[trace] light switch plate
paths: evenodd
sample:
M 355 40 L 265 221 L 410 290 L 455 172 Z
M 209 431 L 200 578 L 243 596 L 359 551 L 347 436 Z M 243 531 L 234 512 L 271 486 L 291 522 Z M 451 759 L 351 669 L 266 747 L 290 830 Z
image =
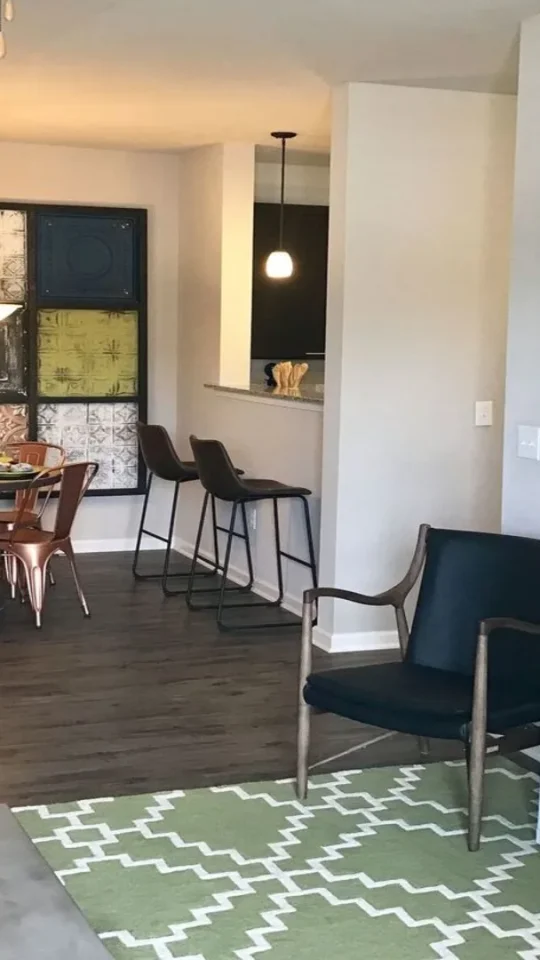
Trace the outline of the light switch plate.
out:
M 493 426 L 493 402 L 487 400 L 485 401 L 476 401 L 475 408 L 475 426 Z
M 518 428 L 518 457 L 527 459 L 540 460 L 540 427 L 534 426 L 520 425 Z

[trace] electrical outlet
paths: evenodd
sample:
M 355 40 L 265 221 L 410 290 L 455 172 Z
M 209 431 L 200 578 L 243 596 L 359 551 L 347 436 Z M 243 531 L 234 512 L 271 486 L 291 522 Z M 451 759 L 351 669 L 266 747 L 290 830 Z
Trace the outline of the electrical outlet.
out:
M 251 507 L 249 518 L 249 522 L 250 528 L 255 532 L 257 528 L 257 512 L 255 507 Z

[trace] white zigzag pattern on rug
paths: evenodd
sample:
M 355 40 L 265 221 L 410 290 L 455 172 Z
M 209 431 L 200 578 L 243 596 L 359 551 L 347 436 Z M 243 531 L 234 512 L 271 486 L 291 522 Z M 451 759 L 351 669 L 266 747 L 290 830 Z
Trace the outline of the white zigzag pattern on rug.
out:
M 102 840 L 78 842 L 72 838 L 73 832 L 88 829 L 81 816 L 97 813 L 98 806 L 114 803 L 115 798 L 110 797 L 79 801 L 76 812 L 53 813 L 44 805 L 18 807 L 13 813 L 35 812 L 44 821 L 67 820 L 70 826 L 53 828 L 52 834 L 33 838 L 37 845 L 59 840 L 68 849 L 86 848 L 92 855 L 75 859 L 73 868 L 57 871 L 60 881 L 71 875 L 89 872 L 92 864 L 101 861 L 117 861 L 130 870 L 151 865 L 161 874 L 191 872 L 202 880 L 227 879 L 236 885 L 236 890 L 212 894 L 215 905 L 192 909 L 193 920 L 169 926 L 170 934 L 146 939 L 135 938 L 128 930 L 112 930 L 99 933 L 103 941 L 117 939 L 127 948 L 153 947 L 157 960 L 176 960 L 168 946 L 185 941 L 193 928 L 210 925 L 214 915 L 234 909 L 234 899 L 257 892 L 253 885 L 271 877 L 282 884 L 285 892 L 267 895 L 277 909 L 261 912 L 261 919 L 265 925 L 245 932 L 254 945 L 235 952 L 239 960 L 249 960 L 271 949 L 271 934 L 288 930 L 282 918 L 297 911 L 290 900 L 317 894 L 333 906 L 355 905 L 372 918 L 393 916 L 409 928 L 434 927 L 441 935 L 441 941 L 430 944 L 441 960 L 457 960 L 451 949 L 467 942 L 461 934 L 483 927 L 498 939 L 519 935 L 532 948 L 519 954 L 525 960 L 540 960 L 540 917 L 518 906 L 511 908 L 529 926 L 509 933 L 493 923 L 493 917 L 508 907 L 494 907 L 485 897 L 502 892 L 497 884 L 512 879 L 512 870 L 521 867 L 523 857 L 540 854 L 533 840 L 524 840 L 506 833 L 490 837 L 490 841 L 507 840 L 517 847 L 514 852 L 500 854 L 506 865 L 487 868 L 494 878 L 474 881 L 479 889 L 458 893 L 441 884 L 422 887 L 414 886 L 406 879 L 374 880 L 361 871 L 335 877 L 324 864 L 343 859 L 343 851 L 360 847 L 362 838 L 376 835 L 378 826 L 395 825 L 408 832 L 430 830 L 442 837 L 463 835 L 463 829 L 446 830 L 436 823 L 410 824 L 401 818 L 380 820 L 375 814 L 385 812 L 387 802 L 397 799 L 411 807 L 426 806 L 444 814 L 466 812 L 460 807 L 447 807 L 437 801 L 426 799 L 416 802 L 410 794 L 421 780 L 422 764 L 399 769 L 398 786 L 389 788 L 388 796 L 375 798 L 369 792 L 341 793 L 341 787 L 348 786 L 361 770 L 333 774 L 323 781 L 310 784 L 310 803 L 302 803 L 295 799 L 278 800 L 266 791 L 253 793 L 238 785 L 209 788 L 212 793 L 232 793 L 244 801 L 264 801 L 271 807 L 287 807 L 296 812 L 286 817 L 289 827 L 278 831 L 284 839 L 267 845 L 276 855 L 247 859 L 234 848 L 213 849 L 205 841 L 185 842 L 177 832 L 154 833 L 148 826 L 163 820 L 163 813 L 176 809 L 171 801 L 185 797 L 185 791 L 177 790 L 153 795 L 153 804 L 147 807 L 148 817 L 134 819 L 133 826 L 113 830 L 105 823 L 91 825 L 102 833 Z M 330 885 L 347 880 L 357 880 L 368 890 L 399 886 L 411 896 L 437 892 L 450 901 L 466 898 L 475 902 L 479 909 L 469 913 L 471 923 L 448 924 L 436 917 L 416 920 L 402 907 L 377 908 L 362 897 L 340 899 L 324 886 L 302 890 L 293 878 L 314 875 Z M 227 856 L 240 866 L 260 865 L 266 871 L 248 880 L 235 871 L 211 873 L 200 864 L 169 866 L 162 857 L 134 861 L 129 854 L 106 854 L 104 847 L 117 843 L 119 835 L 136 833 L 149 839 L 166 838 L 177 848 L 198 850 L 204 857 Z M 283 872 L 278 864 L 291 858 L 287 848 L 301 844 L 297 835 L 317 813 L 330 807 L 347 817 L 360 812 L 370 821 L 354 832 L 340 834 L 341 843 L 321 847 L 326 855 L 305 861 L 311 869 Z M 537 779 L 532 773 L 517 773 L 498 767 L 491 770 L 512 780 Z M 512 831 L 524 826 L 514 823 L 499 814 L 484 818 Z M 358 799 L 370 804 L 371 809 L 346 807 L 339 801 L 346 797 L 347 801 Z M 202 954 L 188 954 L 182 960 L 206 960 Z M 462 766 L 462 761 L 453 761 L 446 766 Z M 277 781 L 278 785 L 293 783 L 289 779 Z M 320 804 L 315 798 L 318 793 L 323 794 Z

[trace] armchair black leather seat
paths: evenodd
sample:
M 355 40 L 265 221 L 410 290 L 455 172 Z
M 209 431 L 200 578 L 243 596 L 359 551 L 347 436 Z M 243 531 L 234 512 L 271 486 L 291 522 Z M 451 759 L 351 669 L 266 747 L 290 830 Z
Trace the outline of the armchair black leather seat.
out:
M 383 664 L 366 667 L 338 669 L 312 675 L 304 688 L 304 698 L 310 706 L 368 724 L 422 737 L 462 740 L 466 742 L 472 717 L 473 677 L 403 662 Z M 493 733 L 503 733 L 510 728 L 533 722 L 540 717 L 540 664 L 537 678 L 533 678 L 527 691 L 520 682 L 491 684 L 488 693 L 488 730 Z
M 458 739 L 465 744 L 469 775 L 469 849 L 477 850 L 480 840 L 484 761 L 489 734 L 504 735 L 491 749 L 501 749 L 509 731 L 540 721 L 540 541 L 512 536 L 432 529 L 423 526 L 411 567 L 403 582 L 374 598 L 329 587 L 305 592 L 304 604 L 298 748 L 298 796 L 306 796 L 310 707 L 365 723 L 425 738 Z M 314 604 L 326 596 L 368 605 L 395 607 L 403 661 L 318 672 L 311 672 L 311 639 Z M 424 568 L 417 606 L 410 636 L 403 604 Z

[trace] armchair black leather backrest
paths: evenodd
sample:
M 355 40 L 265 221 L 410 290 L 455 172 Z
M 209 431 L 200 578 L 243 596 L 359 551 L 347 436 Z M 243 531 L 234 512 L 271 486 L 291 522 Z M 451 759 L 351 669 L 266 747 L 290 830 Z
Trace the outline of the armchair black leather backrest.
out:
M 540 541 L 521 537 L 438 529 L 431 528 L 428 535 L 426 561 L 406 659 L 416 664 L 466 674 L 473 673 L 479 624 L 484 618 L 509 617 L 540 624 Z M 491 675 L 519 674 L 525 676 L 531 670 L 540 678 L 540 638 L 502 629 L 491 636 L 489 646 Z

